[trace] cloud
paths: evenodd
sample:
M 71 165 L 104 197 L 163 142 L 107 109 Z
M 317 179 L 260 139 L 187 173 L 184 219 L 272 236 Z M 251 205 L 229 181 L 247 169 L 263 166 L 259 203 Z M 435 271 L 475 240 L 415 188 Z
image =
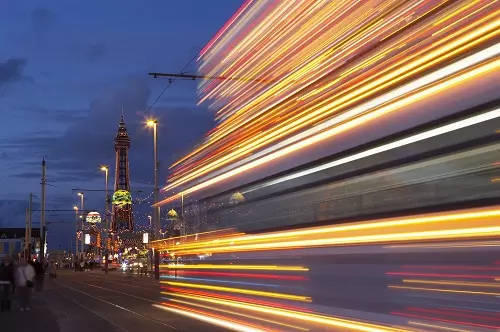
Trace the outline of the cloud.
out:
M 98 60 L 103 57 L 106 53 L 107 49 L 105 45 L 101 43 L 91 44 L 87 51 L 87 57 L 89 61 L 93 62 Z
M 88 110 L 82 109 L 50 109 L 34 107 L 22 107 L 17 110 L 28 113 L 30 117 L 36 117 L 42 119 L 46 121 L 55 121 L 65 123 L 78 121 L 84 119 Z M 38 132 L 43 133 L 43 130 Z
M 0 62 L 0 92 L 6 86 L 14 82 L 23 80 L 28 79 L 23 74 L 25 68 L 27 64 L 27 59 L 23 58 L 10 58 L 4 62 Z
M 31 13 L 31 19 L 36 29 L 42 29 L 47 28 L 51 26 L 55 20 L 55 14 L 50 10 L 46 8 L 42 7 L 36 7 Z
M 11 148 L 19 149 L 24 155 L 39 159 L 43 157 L 47 160 L 47 173 L 55 182 L 81 182 L 102 177 L 97 166 L 106 162 L 113 170 L 115 160 L 114 143 L 122 106 L 124 110 L 127 128 L 131 137 L 130 164 L 132 181 L 146 183 L 152 181 L 153 171 L 153 145 L 151 131 L 144 126 L 143 114 L 148 108 L 151 92 L 149 85 L 150 80 L 146 78 L 131 78 L 119 85 L 105 92 L 98 98 L 90 103 L 87 117 L 75 120 L 61 136 L 53 136 L 49 135 L 23 138 L 9 143 Z M 158 118 L 159 124 L 158 130 L 159 142 L 158 147 L 162 173 L 161 181 L 165 180 L 168 166 L 200 140 L 213 124 L 213 115 L 202 108 L 195 107 L 193 102 L 193 107 L 163 107 L 155 108 L 150 115 Z M 24 166 L 37 167 L 27 162 Z M 21 173 L 14 176 L 30 175 Z M 32 163 L 39 164 L 39 160 Z
M 8 199 L 4 200 L 0 200 L 0 225 L 5 228 L 12 227 L 24 227 L 25 223 L 26 214 L 26 210 L 28 207 L 28 200 L 15 200 Z M 39 203 L 34 201 L 32 207 L 35 210 L 39 209 Z
M 17 174 L 11 175 L 10 176 L 10 177 L 27 178 L 41 178 L 41 173 L 39 172 L 22 172 Z

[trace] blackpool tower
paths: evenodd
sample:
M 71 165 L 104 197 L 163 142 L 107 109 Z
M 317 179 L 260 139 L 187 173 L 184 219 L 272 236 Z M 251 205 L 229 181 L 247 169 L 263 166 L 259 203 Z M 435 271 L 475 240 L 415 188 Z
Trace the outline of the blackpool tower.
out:
M 115 179 L 114 189 L 115 193 L 119 190 L 124 190 L 130 193 L 130 172 L 128 154 L 130 146 L 130 139 L 125 124 L 124 118 L 122 113 L 116 137 L 114 141 L 115 145 L 116 156 Z M 132 204 L 127 204 L 121 206 L 113 205 L 112 222 L 112 231 L 121 230 L 133 230 L 133 219 Z

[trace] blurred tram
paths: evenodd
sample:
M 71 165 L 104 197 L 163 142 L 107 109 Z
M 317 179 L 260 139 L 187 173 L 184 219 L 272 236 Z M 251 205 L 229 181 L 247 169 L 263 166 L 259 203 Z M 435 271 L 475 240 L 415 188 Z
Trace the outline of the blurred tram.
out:
M 500 156 L 498 152 L 500 140 L 500 103 L 496 101 L 413 129 L 308 164 L 205 199 L 198 203 L 201 217 L 197 226 L 194 220 L 187 220 L 187 227 L 201 231 L 234 227 L 243 232 L 267 231 L 274 228 L 281 229 L 311 225 L 348 222 L 359 220 L 466 207 L 489 205 L 500 196 Z M 236 194 L 241 195 L 239 201 L 230 199 Z
M 238 331 L 489 331 L 500 329 L 500 197 L 500 104 L 498 100 L 410 130 L 205 199 L 197 204 L 201 218 L 186 221 L 187 230 L 198 230 L 189 235 L 153 242 L 155 249 L 170 257 L 168 263 L 161 265 L 162 309 L 205 321 Z

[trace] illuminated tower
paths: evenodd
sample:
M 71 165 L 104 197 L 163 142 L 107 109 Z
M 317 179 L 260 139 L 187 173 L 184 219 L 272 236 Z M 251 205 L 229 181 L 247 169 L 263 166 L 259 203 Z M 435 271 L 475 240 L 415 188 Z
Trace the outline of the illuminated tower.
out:
M 130 180 L 128 152 L 130 147 L 130 139 L 125 125 L 124 118 L 122 113 L 117 134 L 115 140 L 116 161 L 115 174 L 115 180 L 114 191 L 123 190 L 130 192 Z M 113 205 L 112 224 L 112 230 L 133 230 L 133 220 L 132 205 L 128 204 L 120 207 Z

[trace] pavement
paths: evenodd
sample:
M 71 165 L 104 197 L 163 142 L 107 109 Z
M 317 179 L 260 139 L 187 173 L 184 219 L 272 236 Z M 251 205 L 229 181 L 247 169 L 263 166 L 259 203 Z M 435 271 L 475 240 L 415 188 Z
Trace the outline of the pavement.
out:
M 19 302 L 16 296 L 14 296 L 12 306 L 12 311 L 0 313 L 0 325 L 2 331 L 49 331 L 53 332 L 61 331 L 59 328 L 56 317 L 49 308 L 45 299 L 38 293 L 33 296 L 31 304 L 31 311 L 21 312 L 19 306 Z M 37 328 L 37 326 L 41 326 L 42 328 Z
M 125 276 L 117 272 L 105 276 L 102 271 L 82 272 L 62 270 L 56 280 L 46 279 L 44 292 L 40 293 L 34 292 L 31 305 L 31 311 L 20 312 L 18 299 L 14 295 L 12 312 L 0 313 L 0 331 L 75 332 L 134 332 L 138 331 L 157 332 L 179 331 L 184 332 L 192 331 L 217 332 L 226 330 L 201 322 L 187 319 L 186 317 L 166 312 L 153 306 L 159 303 L 160 297 L 159 283 L 149 278 L 141 278 L 134 276 Z

